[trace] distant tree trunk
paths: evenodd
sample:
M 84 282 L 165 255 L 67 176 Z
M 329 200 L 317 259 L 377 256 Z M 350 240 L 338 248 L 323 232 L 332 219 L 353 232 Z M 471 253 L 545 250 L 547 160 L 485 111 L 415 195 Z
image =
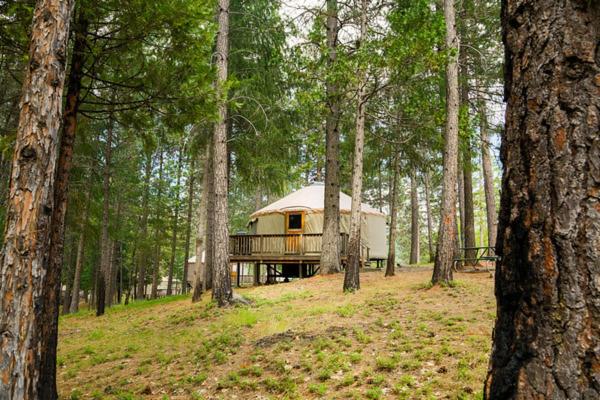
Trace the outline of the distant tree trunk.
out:
M 177 245 L 177 239 L 179 216 L 179 212 L 180 190 L 179 188 L 181 179 L 181 171 L 183 159 L 182 155 L 182 151 L 183 150 L 179 149 L 177 169 L 176 179 L 175 196 L 175 203 L 173 215 L 172 231 L 171 256 L 168 274 L 167 295 L 172 295 L 172 291 L 173 275 L 175 265 Z
M 326 158 L 324 200 L 324 215 L 321 258 L 320 256 L 320 274 L 326 274 L 340 272 L 340 213 L 339 209 L 340 195 L 339 172 L 339 140 L 340 98 L 338 85 L 334 78 L 329 78 L 326 83 L 326 92 L 328 112 L 326 123 Z M 330 70 L 335 68 L 337 57 L 338 11 L 337 0 L 327 0 L 327 38 L 328 56 L 327 65 Z
M 108 307 L 112 307 L 115 296 L 116 282 L 118 267 L 120 260 L 118 253 L 119 245 L 118 240 L 112 240 L 111 243 L 110 270 L 109 275 L 110 279 L 107 283 L 107 293 L 106 302 Z M 115 227 L 114 229 L 117 233 L 120 229 L 120 225 L 122 210 L 122 202 L 119 195 L 117 197 L 116 204 L 117 204 L 116 208 Z
M 470 146 L 471 145 L 467 144 L 468 148 L 465 150 L 463 158 L 463 176 L 464 182 L 463 186 L 464 192 L 464 246 L 467 248 L 472 248 L 476 246 L 475 233 L 475 220 L 473 194 L 472 171 L 471 153 Z M 476 250 L 465 250 L 466 265 L 475 265 Z
M 0 257 L 0 324 L 2 342 L 0 349 L 0 392 L 6 399 L 56 399 L 56 345 L 60 271 L 50 270 L 51 262 L 49 254 L 52 224 L 57 151 L 59 142 L 59 133 L 70 15 L 73 3 L 69 1 L 46 0 L 37 2 L 34 10 L 29 49 L 29 63 L 23 83 L 19 120 L 13 156 L 2 251 Z
M 151 298 L 155 300 L 158 296 L 157 292 L 160 269 L 161 250 L 162 232 L 162 227 L 160 226 L 162 218 L 162 199 L 163 177 L 163 173 L 164 153 L 162 147 L 159 152 L 159 174 L 157 184 L 156 215 L 155 235 L 154 236 L 155 241 L 154 246 L 154 257 L 151 292 Z
M 411 190 L 411 241 L 410 264 L 418 264 L 420 261 L 420 242 L 419 244 L 420 237 L 419 210 L 418 187 L 416 170 L 413 169 L 410 180 Z
M 399 168 L 400 163 L 398 159 L 394 157 L 393 166 L 393 175 L 391 189 L 389 196 L 390 214 L 390 220 L 388 242 L 388 252 L 385 276 L 395 276 L 396 256 L 396 252 L 397 220 L 397 216 L 398 212 L 397 207 Z
M 599 375 L 600 365 L 600 246 L 600 98 L 599 94 L 600 80 L 600 3 L 596 1 L 539 1 L 526 3 L 504 0 L 502 6 L 505 53 L 505 96 L 507 103 L 505 130 L 502 134 L 501 158 L 504 165 L 497 246 L 500 257 L 496 270 L 497 314 L 491 360 L 484 391 L 485 399 L 600 399 Z
M 97 289 L 96 315 L 99 316 L 103 315 L 105 311 L 106 301 L 110 280 L 110 273 L 111 259 L 110 255 L 111 249 L 111 244 L 109 236 L 110 200 L 110 182 L 111 178 L 112 146 L 114 123 L 112 113 L 109 118 L 104 151 L 105 163 L 103 173 L 103 205 L 101 235 L 101 260 L 100 273 L 98 274 Z
M 468 136 L 464 138 L 464 150 L 462 153 L 462 173 L 460 174 L 462 178 L 462 191 L 458 194 L 462 196 L 461 221 L 461 229 L 463 236 L 463 244 L 465 248 L 472 248 L 476 246 L 475 235 L 475 223 L 472 174 L 472 159 L 471 140 Z M 469 92 L 468 55 L 466 47 L 462 47 L 460 51 L 460 61 L 462 78 L 460 85 L 460 98 L 461 106 L 469 124 Z M 475 258 L 478 253 L 474 250 L 465 250 L 466 265 L 476 265 Z
M 460 223 L 456 226 L 457 234 L 457 241 L 456 246 L 458 251 L 460 251 L 460 248 L 465 246 L 465 200 L 464 177 L 464 172 L 462 158 L 463 158 L 461 154 L 458 155 L 457 174 L 457 186 L 456 188 L 458 196 L 458 220 L 456 220 Z
M 213 160 L 214 166 L 214 192 L 215 204 L 213 238 L 215 244 L 214 249 L 213 269 L 212 273 L 213 279 L 212 298 L 221 306 L 225 306 L 231 303 L 233 294 L 231 284 L 229 259 L 228 208 L 228 182 L 227 121 L 227 92 L 225 88 L 228 75 L 229 29 L 229 0 L 219 0 L 218 30 L 216 50 L 217 80 L 216 85 L 219 97 L 218 106 L 218 120 L 215 126 L 213 140 L 214 156 Z
M 150 182 L 152 171 L 152 156 L 149 152 L 146 156 L 144 186 L 144 192 L 142 200 L 141 237 L 141 248 L 138 254 L 139 276 L 137 284 L 137 289 L 136 298 L 139 300 L 145 298 L 146 274 L 146 270 L 148 262 L 148 218 L 149 208 Z
M 195 157 L 192 156 L 190 160 L 188 180 L 188 202 L 186 222 L 185 244 L 184 265 L 182 281 L 182 293 L 188 293 L 188 286 L 187 286 L 189 270 L 190 247 L 191 239 L 192 216 L 193 210 L 194 191 L 195 177 Z
M 79 240 L 78 238 L 77 253 L 72 292 L 70 308 L 70 312 L 75 313 L 79 311 L 79 304 L 80 300 L 79 296 L 81 279 L 81 274 L 83 266 L 83 261 L 85 245 L 85 233 L 89 220 L 89 212 L 91 200 L 91 186 L 88 184 L 86 194 L 83 214 L 81 222 Z
M 425 191 L 426 208 L 427 218 L 428 242 L 429 258 L 429 262 L 434 262 L 435 256 L 434 248 L 433 243 L 433 227 L 431 206 L 430 202 L 431 180 L 430 173 L 428 170 L 425 175 L 424 183 Z
M 351 216 L 348 249 L 348 265 L 346 266 L 344 283 L 343 287 L 344 291 L 355 291 L 360 289 L 360 274 L 359 274 L 361 258 L 361 229 L 362 215 L 361 211 L 362 189 L 363 161 L 363 156 L 365 136 L 365 125 L 367 98 L 366 94 L 367 76 L 366 67 L 361 67 L 358 72 L 359 76 L 357 95 L 356 128 L 352 175 L 352 187 Z M 367 31 L 367 0 L 361 0 L 361 30 L 359 44 L 366 39 Z
M 200 300 L 203 290 L 206 290 L 205 285 L 206 278 L 212 273 L 207 273 L 207 266 L 208 246 L 206 246 L 207 236 L 208 212 L 207 212 L 210 194 L 209 193 L 211 189 L 209 188 L 212 171 L 211 143 L 207 143 L 206 155 L 200 160 L 203 160 L 204 166 L 202 177 L 202 190 L 199 207 L 198 228 L 196 240 L 196 248 L 195 252 L 196 256 L 195 269 L 194 285 L 192 298 L 192 302 L 196 302 Z M 204 264 L 202 261 L 202 254 L 205 253 Z
M 204 291 L 212 289 L 213 283 L 214 258 L 215 246 L 214 234 L 215 216 L 215 200 L 214 177 L 214 167 L 213 156 L 214 148 L 211 143 L 209 150 L 209 162 L 206 170 L 208 174 L 207 189 L 206 197 L 207 201 L 206 206 L 206 222 L 205 255 L 204 270 L 203 289 Z
M 494 185 L 494 181 L 492 163 L 490 153 L 490 146 L 488 134 L 488 124 L 487 115 L 485 107 L 485 102 L 480 98 L 478 102 L 479 106 L 481 145 L 482 171 L 484 180 L 484 186 L 486 205 L 486 209 L 488 236 L 488 246 L 495 247 L 496 243 L 497 227 L 496 203 Z
M 446 45 L 448 52 L 448 58 L 446 71 L 447 89 L 447 117 L 444 141 L 444 160 L 440 222 L 432 282 L 434 284 L 445 282 L 449 282 L 453 279 L 452 274 L 452 268 L 456 230 L 456 194 L 458 154 L 458 124 L 459 104 L 458 81 L 458 56 L 459 42 L 456 32 L 454 0 L 444 0 L 444 15 L 446 24 Z
M 63 294 L 62 301 L 61 314 L 64 315 L 69 314 L 70 311 L 71 293 L 73 282 L 74 271 L 75 267 L 74 268 L 76 254 L 75 249 L 75 235 L 71 235 L 71 242 L 69 248 L 69 261 L 63 264 L 63 268 L 66 267 L 65 274 L 63 279 L 66 283 L 65 286 L 65 290 Z M 61 289 L 62 292 L 62 286 Z

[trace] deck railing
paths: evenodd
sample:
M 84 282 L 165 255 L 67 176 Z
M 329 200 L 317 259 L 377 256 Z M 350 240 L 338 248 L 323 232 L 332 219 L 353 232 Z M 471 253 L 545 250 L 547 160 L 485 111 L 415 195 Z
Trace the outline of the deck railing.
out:
M 304 234 L 274 234 L 252 235 L 231 235 L 229 246 L 231 255 L 238 256 L 272 256 L 276 255 L 281 256 L 292 255 L 318 255 L 321 253 L 322 241 L 322 234 L 318 233 L 308 233 Z M 347 255 L 348 239 L 348 234 L 342 233 L 340 239 L 340 252 L 342 257 Z M 368 248 L 365 246 L 361 246 L 361 252 L 368 257 Z

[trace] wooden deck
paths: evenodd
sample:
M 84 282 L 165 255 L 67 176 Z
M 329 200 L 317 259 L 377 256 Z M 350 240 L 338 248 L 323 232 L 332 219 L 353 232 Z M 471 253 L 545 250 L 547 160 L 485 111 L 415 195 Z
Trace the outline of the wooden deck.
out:
M 255 262 L 279 264 L 293 263 L 318 264 L 320 259 L 322 243 L 322 234 L 276 234 L 254 235 L 231 235 L 229 244 L 230 262 Z M 344 261 L 347 255 L 348 241 L 348 234 L 342 233 L 340 236 L 340 256 Z M 361 257 L 364 261 L 369 259 L 369 249 L 365 246 L 361 246 Z

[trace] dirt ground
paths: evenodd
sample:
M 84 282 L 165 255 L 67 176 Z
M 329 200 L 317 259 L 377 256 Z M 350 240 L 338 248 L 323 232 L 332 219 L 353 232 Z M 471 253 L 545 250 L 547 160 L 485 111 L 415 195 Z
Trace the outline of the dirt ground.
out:
M 284 284 L 240 289 L 236 291 L 253 300 L 253 305 L 222 310 L 212 306 L 207 296 L 199 304 L 192 304 L 189 297 L 181 296 L 114 307 L 99 319 L 86 311 L 60 319 L 58 391 L 63 399 L 402 399 L 480 399 L 491 343 L 491 330 L 495 315 L 493 280 L 489 273 L 457 273 L 454 287 L 429 287 L 430 269 L 406 270 L 386 279 L 380 271 L 361 274 L 361 290 L 354 294 L 342 294 L 343 275 L 311 278 Z

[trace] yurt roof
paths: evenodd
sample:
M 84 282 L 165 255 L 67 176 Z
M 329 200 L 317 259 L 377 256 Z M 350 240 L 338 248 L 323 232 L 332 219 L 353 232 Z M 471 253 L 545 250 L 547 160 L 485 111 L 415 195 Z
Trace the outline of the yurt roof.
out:
M 252 219 L 265 214 L 290 212 L 295 211 L 322 212 L 324 208 L 324 192 L 325 186 L 321 183 L 313 183 L 312 185 L 304 187 L 278 200 L 255 212 L 251 216 Z M 351 212 L 351 197 L 340 191 L 340 212 Z M 369 214 L 381 215 L 385 215 L 378 210 L 371 206 L 363 203 L 361 206 L 361 212 Z

